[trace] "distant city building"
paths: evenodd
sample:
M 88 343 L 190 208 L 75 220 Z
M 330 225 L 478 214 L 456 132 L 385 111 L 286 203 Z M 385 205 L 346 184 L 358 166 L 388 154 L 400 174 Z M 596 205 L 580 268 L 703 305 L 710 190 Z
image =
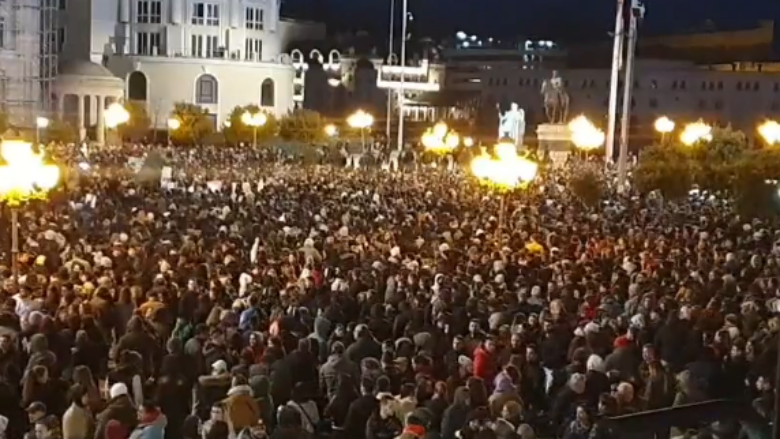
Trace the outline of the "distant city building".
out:
M 163 128 L 175 103 L 180 101 L 198 104 L 208 111 L 216 127 L 221 126 L 233 108 L 240 105 L 255 104 L 280 116 L 293 108 L 293 81 L 295 73 L 291 58 L 281 51 L 290 41 L 306 38 L 324 38 L 324 26 L 280 20 L 278 0 L 68 0 L 59 15 L 60 59 L 65 62 L 57 83 L 58 110 L 77 125 L 83 134 L 87 127 L 102 124 L 102 111 L 111 101 L 121 98 L 145 103 L 154 127 Z
M 0 5 L 0 108 L 9 118 L 9 122 L 16 126 L 32 127 L 37 116 L 46 112 L 50 105 L 52 85 L 56 75 L 57 62 L 56 49 L 56 12 L 63 0 L 1 0 Z
M 780 76 L 769 71 L 732 71 L 694 65 L 690 63 L 674 61 L 644 60 L 640 59 L 637 63 L 632 97 L 631 123 L 635 128 L 652 126 L 652 122 L 659 116 L 663 115 L 684 120 L 703 118 L 714 123 L 729 124 L 740 127 L 750 127 L 767 117 L 780 116 Z M 526 110 L 526 117 L 530 124 L 543 122 L 543 108 L 540 93 L 541 82 L 550 75 L 548 70 L 493 69 L 489 71 L 484 78 L 483 101 L 500 103 L 516 102 Z M 560 73 L 571 97 L 571 115 L 583 113 L 596 120 L 602 115 L 606 118 L 610 85 L 610 69 L 562 69 Z

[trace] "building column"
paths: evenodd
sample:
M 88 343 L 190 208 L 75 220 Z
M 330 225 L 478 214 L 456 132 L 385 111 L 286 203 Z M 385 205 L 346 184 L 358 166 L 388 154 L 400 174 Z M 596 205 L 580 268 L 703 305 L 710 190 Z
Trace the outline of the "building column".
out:
M 77 127 L 79 135 L 79 141 L 84 140 L 86 137 L 85 112 L 85 95 L 81 94 L 77 94 L 78 99 L 78 103 L 77 108 L 78 108 L 77 119 Z
M 98 95 L 96 96 L 97 104 L 97 112 L 96 110 L 97 118 L 96 129 L 97 133 L 96 136 L 98 144 L 105 145 L 105 122 L 104 118 L 105 102 L 105 96 Z
M 65 116 L 65 101 L 67 94 L 61 93 L 57 95 L 57 113 L 56 115 L 59 120 L 64 120 Z

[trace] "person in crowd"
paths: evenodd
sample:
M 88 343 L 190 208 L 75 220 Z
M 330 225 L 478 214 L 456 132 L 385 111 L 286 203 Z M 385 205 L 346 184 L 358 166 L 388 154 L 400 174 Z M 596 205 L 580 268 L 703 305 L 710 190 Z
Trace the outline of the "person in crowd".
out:
M 62 418 L 62 430 L 63 439 L 90 439 L 94 437 L 95 425 L 94 417 L 89 405 L 90 397 L 86 388 L 79 384 L 76 384 L 70 388 L 70 399 L 71 403 Z

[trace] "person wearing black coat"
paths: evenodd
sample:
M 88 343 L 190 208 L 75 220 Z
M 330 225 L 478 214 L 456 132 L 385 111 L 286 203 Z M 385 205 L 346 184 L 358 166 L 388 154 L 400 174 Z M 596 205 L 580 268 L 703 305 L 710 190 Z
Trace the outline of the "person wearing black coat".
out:
M 441 426 L 440 431 L 442 439 L 455 439 L 457 432 L 465 426 L 468 415 L 471 410 L 469 403 L 469 393 L 467 387 L 459 387 L 455 392 L 453 402 L 444 411 L 442 415 Z
M 672 371 L 676 373 L 682 370 L 685 366 L 687 361 L 686 344 L 689 338 L 688 336 L 689 332 L 687 327 L 684 322 L 680 321 L 677 312 L 671 312 L 665 324 L 660 326 L 654 337 L 653 345 L 658 353 L 660 358 L 667 366 Z
M 353 439 L 365 439 L 365 426 L 373 412 L 378 409 L 379 404 L 374 394 L 375 386 L 374 382 L 368 379 L 361 380 L 361 391 L 362 395 L 350 404 L 344 424 L 344 436 Z
M 362 324 L 356 327 L 355 330 L 356 341 L 347 348 L 346 354 L 348 359 L 356 364 L 361 364 L 362 360 L 369 357 L 379 359 L 382 353 L 381 346 L 373 337 L 366 325 Z
M 316 356 L 312 354 L 310 344 L 312 340 L 309 338 L 303 338 L 298 341 L 298 348 L 292 352 L 283 360 L 289 369 L 291 377 L 293 383 L 304 383 L 308 392 L 314 394 L 318 389 L 318 375 L 317 366 L 318 362 Z

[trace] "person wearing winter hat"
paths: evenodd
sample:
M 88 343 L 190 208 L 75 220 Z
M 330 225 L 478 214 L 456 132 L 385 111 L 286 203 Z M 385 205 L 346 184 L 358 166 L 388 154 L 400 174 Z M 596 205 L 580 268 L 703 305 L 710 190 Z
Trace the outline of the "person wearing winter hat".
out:
M 116 383 L 111 386 L 109 393 L 110 398 L 106 407 L 96 418 L 96 430 L 95 439 L 110 439 L 106 436 L 108 424 L 112 421 L 117 421 L 126 432 L 133 431 L 138 424 L 137 413 L 132 401 L 129 395 L 127 386 L 123 383 Z

